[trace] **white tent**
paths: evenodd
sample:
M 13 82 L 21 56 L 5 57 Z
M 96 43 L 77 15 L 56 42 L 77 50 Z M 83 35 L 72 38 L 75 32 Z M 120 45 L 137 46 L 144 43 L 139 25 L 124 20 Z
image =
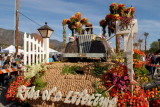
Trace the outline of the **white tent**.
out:
M 49 48 L 49 54 L 53 55 L 60 54 L 62 53 L 60 52 L 59 52 L 53 49 Z
M 15 46 L 11 45 L 10 46 L 4 49 L 3 50 L 4 53 L 15 53 L 16 51 Z M 20 49 L 18 49 L 18 53 L 24 53 L 24 50 Z

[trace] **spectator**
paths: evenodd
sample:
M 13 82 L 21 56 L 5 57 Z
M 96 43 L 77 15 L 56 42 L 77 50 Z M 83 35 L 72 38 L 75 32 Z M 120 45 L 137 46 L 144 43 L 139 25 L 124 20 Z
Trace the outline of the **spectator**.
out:
M 11 68 L 11 56 L 9 54 L 4 62 L 3 69 Z
M 160 66 L 160 54 L 158 54 L 156 60 L 157 64 L 158 62 Z
M 54 55 L 54 59 L 55 61 L 59 61 L 58 56 L 56 55 Z
M 17 65 L 20 64 L 21 60 L 20 55 L 17 55 L 17 59 L 16 57 L 15 60 Z
M 151 64 L 156 64 L 156 55 L 155 57 L 154 53 L 152 53 L 151 60 Z M 153 76 L 155 69 L 155 67 L 151 67 L 151 73 Z
M 1 70 L 4 64 L 4 59 L 0 54 L 0 68 Z
M 51 57 L 53 56 L 49 56 L 49 62 L 54 62 L 53 58 Z

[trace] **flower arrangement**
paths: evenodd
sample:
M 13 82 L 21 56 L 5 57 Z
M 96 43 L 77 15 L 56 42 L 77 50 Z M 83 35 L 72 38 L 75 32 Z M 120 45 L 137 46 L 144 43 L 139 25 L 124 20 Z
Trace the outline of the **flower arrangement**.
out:
M 135 9 L 136 8 L 132 7 L 126 8 L 126 5 L 124 4 L 120 4 L 112 3 L 109 7 L 110 13 L 106 15 L 105 19 L 107 23 L 105 24 L 107 25 L 102 24 L 102 20 L 98 23 L 100 23 L 100 26 L 104 27 L 108 26 L 108 33 L 110 37 L 111 35 L 111 34 L 115 32 L 115 26 L 116 28 L 115 23 L 117 21 L 121 21 L 121 25 L 124 26 L 128 26 L 132 21 L 134 17 Z M 103 30 L 104 33 L 102 34 L 105 34 L 105 30 Z M 104 20 L 103 21 L 104 23 Z
M 147 99 L 144 91 L 141 87 L 137 86 L 134 87 L 133 96 L 132 93 L 129 91 L 117 93 L 118 98 L 118 102 L 117 106 L 120 107 L 130 107 L 128 106 L 135 107 L 148 107 L 149 105 L 149 103 Z
M 69 23 L 69 19 L 64 19 L 62 22 L 63 25 L 67 25 L 65 24 Z
M 118 5 L 115 3 L 113 3 L 111 4 L 109 9 L 110 9 L 111 14 L 116 14 L 117 8 L 118 10 Z
M 113 17 L 114 22 L 115 21 L 119 21 L 120 19 L 120 15 L 118 14 L 114 14 Z
M 101 24 L 99 25 L 103 27 L 101 28 L 105 28 L 107 25 L 107 21 L 104 19 L 102 19 L 99 23 Z
M 22 85 L 27 86 L 25 87 L 32 85 L 32 81 L 36 87 L 36 85 L 39 87 L 37 88 L 42 88 L 42 86 L 39 86 L 42 84 L 44 86 L 47 84 L 41 80 L 41 77 L 47 69 L 48 66 L 43 64 L 37 64 L 35 65 L 30 66 L 28 65 L 24 67 L 26 68 L 22 70 L 24 70 L 23 75 L 24 76 L 18 76 L 15 81 L 12 82 L 7 90 L 6 95 L 6 99 L 9 100 L 17 100 L 22 101 L 18 98 L 16 98 L 16 95 L 18 91 L 18 87 Z M 38 85 L 37 84 L 37 82 L 39 82 Z M 38 81 L 37 79 L 38 77 Z
M 87 27 L 92 27 L 92 25 L 90 22 L 89 23 L 87 18 L 82 18 L 82 14 L 79 12 L 75 13 L 77 14 L 71 16 L 70 19 L 69 21 L 69 19 L 65 19 L 62 21 L 62 25 L 64 26 L 68 25 L 68 27 L 71 31 L 72 32 L 72 36 L 74 36 L 74 33 L 79 33 L 79 34 L 83 33 L 82 30 L 83 32 L 82 26 L 85 25 Z M 87 30 L 87 34 L 89 30 L 90 30 L 90 28 L 87 28 L 88 31 Z
M 116 86 L 114 87 L 118 90 L 126 90 L 128 88 L 128 84 L 130 83 L 128 75 L 128 71 L 126 67 L 126 66 L 121 65 L 117 65 L 107 71 L 108 72 L 105 77 L 106 85 L 108 87 L 112 86 L 111 85 L 111 84 Z
M 105 82 L 107 90 L 109 90 L 109 93 L 106 95 L 109 95 L 111 97 L 117 97 L 118 99 L 118 101 L 117 106 L 120 107 L 130 107 L 128 106 L 135 107 L 149 107 L 149 105 L 155 107 L 157 107 L 160 103 L 159 99 L 160 97 L 160 91 L 156 88 L 154 88 L 150 90 L 144 90 L 141 86 L 137 85 L 141 83 L 138 81 L 137 83 L 136 81 L 130 82 L 128 72 L 126 67 L 122 65 L 116 64 L 118 65 L 114 65 L 111 69 L 107 70 L 107 72 L 105 76 Z M 140 75 L 142 76 L 146 74 L 147 73 L 144 73 Z M 130 90 L 132 85 L 133 89 L 133 91 Z
M 16 80 L 12 82 L 7 90 L 6 95 L 6 99 L 9 100 L 13 100 L 11 101 L 18 99 L 19 100 L 21 99 L 16 98 L 16 95 L 18 91 L 18 87 L 22 85 L 27 86 L 29 86 L 31 83 L 31 79 L 26 79 L 28 80 L 24 79 L 24 76 L 18 76 Z
M 121 4 L 118 5 L 118 9 L 125 9 L 126 5 L 121 3 Z
M 145 56 L 145 53 L 139 50 L 135 49 L 134 50 L 133 49 L 134 53 L 144 56 Z
M 26 68 L 27 68 L 25 72 L 24 73 L 24 78 L 27 79 L 33 78 L 34 76 L 43 74 L 47 69 L 47 66 L 42 64 L 36 64 L 31 66 L 27 65 Z
M 76 18 L 77 16 L 78 21 L 80 21 L 82 17 L 82 14 L 79 12 L 78 11 L 75 15 Z

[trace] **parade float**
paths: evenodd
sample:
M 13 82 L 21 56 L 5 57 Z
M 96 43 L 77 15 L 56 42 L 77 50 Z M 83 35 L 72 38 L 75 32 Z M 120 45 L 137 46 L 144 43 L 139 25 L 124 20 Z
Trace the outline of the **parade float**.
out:
M 67 61 L 83 59 L 95 58 L 99 58 L 105 60 L 108 58 L 109 44 L 106 40 L 104 35 L 101 34 L 101 27 L 97 26 L 92 26 L 92 25 L 88 20 L 88 18 L 82 18 L 82 14 L 79 12 L 75 13 L 77 14 L 71 16 L 70 19 L 65 19 L 62 21 L 63 29 L 63 36 L 64 38 L 63 45 L 65 49 L 64 53 L 63 54 L 63 58 L 65 58 L 69 60 Z M 66 46 L 66 27 L 67 25 L 72 34 L 68 39 L 69 39 L 69 41 Z M 95 34 L 95 29 L 97 29 L 99 30 L 98 34 Z
M 133 39 L 137 31 L 137 20 L 134 19 L 134 14 L 135 10 L 133 6 L 128 8 L 123 4 L 119 4 L 113 3 L 110 6 L 110 14 L 107 15 L 106 18 L 100 21 L 100 25 L 102 28 L 103 33 L 102 36 L 105 37 L 106 35 L 106 28 L 108 25 L 108 31 L 109 35 L 114 34 L 118 37 L 123 35 L 125 43 L 124 44 L 124 49 L 123 56 L 121 56 L 124 60 L 123 62 L 112 56 L 107 62 L 80 62 L 76 63 L 64 62 L 55 62 L 47 64 L 42 64 L 27 66 L 22 76 L 18 76 L 16 80 L 12 82 L 8 88 L 6 95 L 6 100 L 19 101 L 22 103 L 27 102 L 34 107 L 94 107 L 92 106 L 99 107 L 158 107 L 160 104 L 160 87 L 155 87 L 148 89 L 144 89 L 144 84 L 150 80 L 148 76 L 146 81 L 147 70 L 144 67 L 146 63 L 140 62 L 140 56 L 146 55 L 144 53 L 138 50 L 133 50 Z M 68 25 L 72 32 L 70 43 L 72 43 L 76 40 L 73 32 L 81 33 L 82 22 L 87 22 L 86 18 L 81 19 L 81 14 L 76 12 L 76 15 L 71 17 L 71 21 L 67 19 L 63 20 L 63 25 L 64 31 L 66 23 L 73 23 Z M 76 26 L 81 29 L 76 29 L 75 25 Z M 76 23 L 73 21 L 78 21 Z M 90 33 L 92 32 L 90 28 Z

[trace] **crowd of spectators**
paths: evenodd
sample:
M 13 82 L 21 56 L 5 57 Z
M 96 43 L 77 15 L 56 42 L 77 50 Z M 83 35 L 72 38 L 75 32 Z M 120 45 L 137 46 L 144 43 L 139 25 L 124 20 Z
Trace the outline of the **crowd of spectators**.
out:
M 158 64 L 159 63 L 160 65 L 160 54 L 158 54 L 150 53 L 146 55 L 146 60 L 151 64 Z M 150 66 L 146 65 L 146 67 L 150 74 L 153 75 L 155 71 L 156 67 L 152 66 Z
M 21 54 L 22 55 L 17 55 L 16 58 L 14 54 L 3 54 L 1 55 L 0 56 L 0 70 L 3 69 L 14 68 L 18 68 L 22 66 L 23 64 L 23 55 Z M 15 78 L 15 74 L 16 76 L 18 72 L 12 72 L 12 76 L 11 74 L 10 76 L 11 73 L 6 73 L 0 74 L 0 86 L 4 86 L 8 85 L 10 81 Z
M 23 55 L 21 54 L 22 55 L 17 55 L 15 58 L 14 54 L 2 54 L 4 55 L 0 55 L 0 69 L 14 68 L 16 68 L 22 64 L 23 64 Z

